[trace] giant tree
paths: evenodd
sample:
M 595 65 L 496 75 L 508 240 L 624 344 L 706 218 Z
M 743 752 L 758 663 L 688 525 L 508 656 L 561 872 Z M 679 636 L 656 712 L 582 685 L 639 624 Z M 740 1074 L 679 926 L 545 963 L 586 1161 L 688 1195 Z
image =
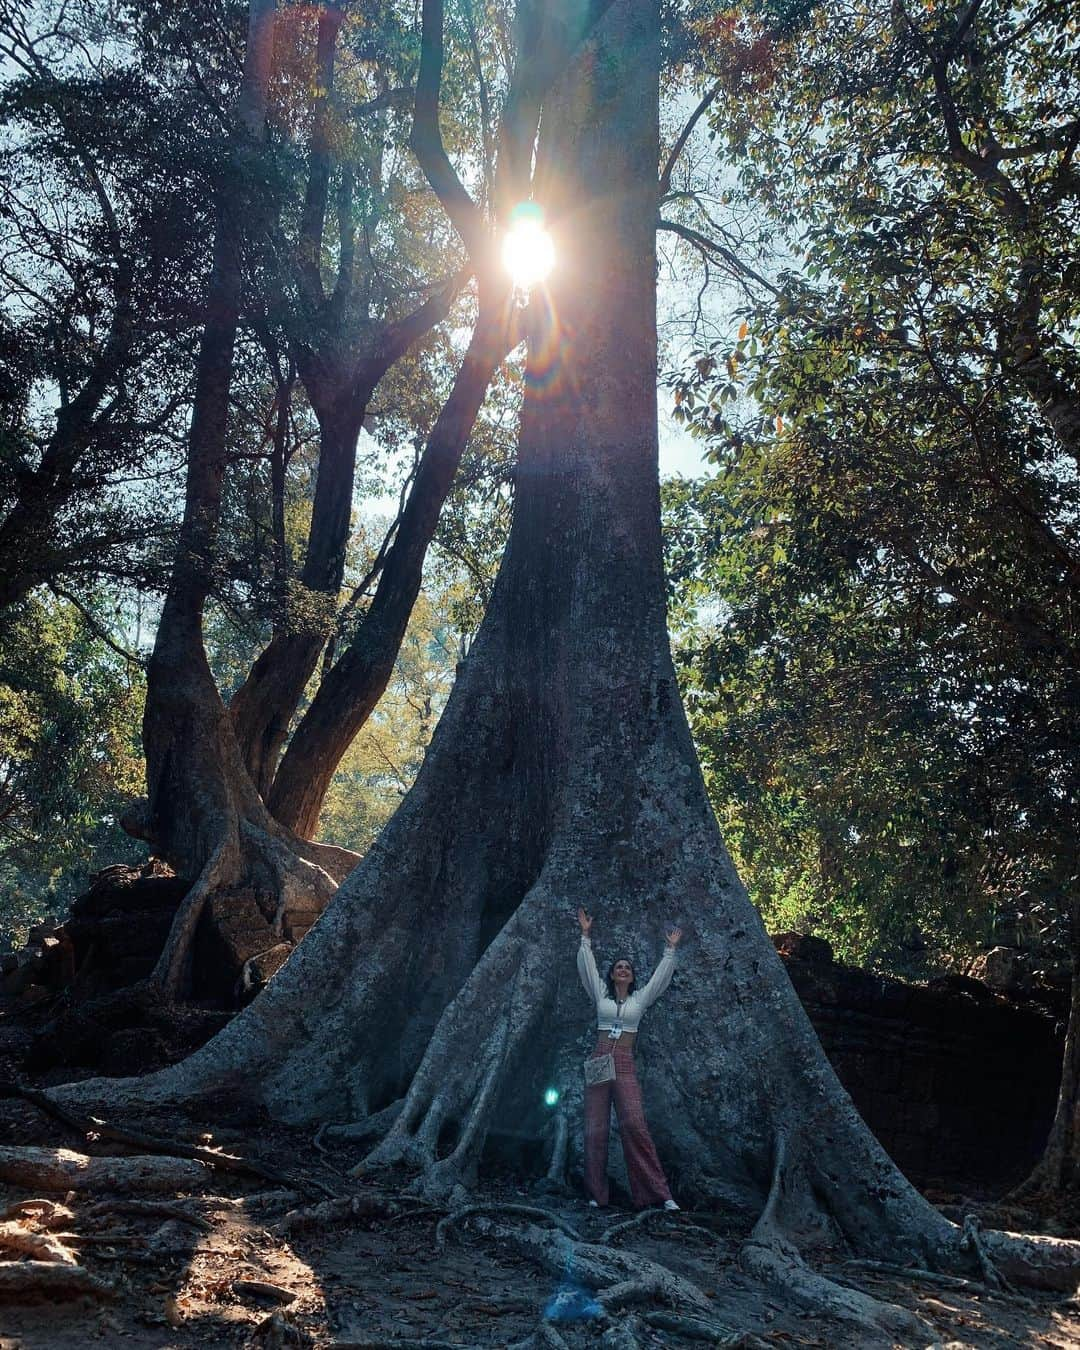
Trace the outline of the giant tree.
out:
M 569 71 L 544 95 L 534 194 L 547 210 L 559 260 L 542 311 L 530 320 L 527 387 L 519 437 L 514 518 L 494 594 L 410 795 L 265 993 L 187 1062 L 129 1086 L 99 1080 L 63 1089 L 66 1099 L 195 1100 L 227 1091 L 292 1122 L 353 1121 L 381 1137 L 367 1165 L 409 1164 L 423 1193 L 444 1194 L 474 1178 L 485 1138 L 500 1126 L 535 1142 L 550 1128 L 544 1086 L 560 1084 L 564 1111 L 580 1104 L 580 1049 L 587 1011 L 573 971 L 573 909 L 586 898 L 612 943 L 636 953 L 658 945 L 664 921 L 677 915 L 688 934 L 682 976 L 653 1023 L 648 1082 L 657 1137 L 685 1191 L 704 1201 L 738 1192 L 761 1207 L 743 1264 L 808 1303 L 841 1309 L 877 1336 L 925 1333 L 907 1316 L 809 1274 L 796 1247 L 832 1232 L 857 1252 L 961 1265 L 961 1233 L 917 1195 L 873 1139 L 831 1070 L 724 848 L 706 795 L 678 692 L 666 632 L 657 465 L 655 284 L 660 20 L 654 0 L 616 0 Z M 1073 1247 L 984 1233 L 980 1246 L 1014 1276 L 1067 1281 L 1079 1262 Z M 590 1281 L 604 1284 L 619 1261 L 582 1245 L 562 1254 Z M 582 6 L 543 6 L 547 33 L 580 23 Z

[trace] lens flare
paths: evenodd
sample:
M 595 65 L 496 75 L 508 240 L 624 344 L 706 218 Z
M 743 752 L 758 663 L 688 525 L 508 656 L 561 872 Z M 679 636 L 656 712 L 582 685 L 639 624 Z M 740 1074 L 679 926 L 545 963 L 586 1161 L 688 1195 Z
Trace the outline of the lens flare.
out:
M 527 290 L 546 279 L 553 269 L 555 261 L 554 245 L 550 235 L 544 227 L 542 210 L 533 203 L 524 203 L 514 209 L 511 215 L 511 225 L 504 238 L 502 249 L 503 263 L 517 288 Z

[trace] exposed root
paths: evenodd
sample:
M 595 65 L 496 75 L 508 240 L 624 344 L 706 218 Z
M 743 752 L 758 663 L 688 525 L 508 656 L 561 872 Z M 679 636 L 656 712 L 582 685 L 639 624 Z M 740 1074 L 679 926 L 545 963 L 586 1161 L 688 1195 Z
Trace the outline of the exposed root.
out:
M 450 1197 L 458 1186 L 472 1184 L 496 1097 L 506 1069 L 526 1043 L 551 996 L 543 935 L 551 910 L 551 898 L 542 884 L 537 882 L 489 946 L 460 991 L 444 1011 L 411 1082 L 401 1110 L 386 1135 L 355 1170 L 354 1175 L 376 1168 L 404 1165 L 421 1169 L 410 1191 L 434 1202 Z M 438 1155 L 440 1138 L 448 1121 L 458 1126 L 454 1146 L 444 1158 Z M 494 1019 L 491 1014 L 493 991 L 498 991 L 502 1013 Z
M 992 1263 L 999 1277 L 1015 1284 L 1073 1294 L 1076 1290 L 1080 1272 L 1080 1242 L 1043 1236 L 988 1230 L 979 1231 L 979 1245 Z
M 228 840 L 223 838 L 218 844 L 194 883 L 181 901 L 173 920 L 167 939 L 150 978 L 150 983 L 158 987 L 167 999 L 172 1000 L 176 998 L 184 981 L 191 947 L 196 929 L 207 900 L 226 870 L 227 863 L 233 850 Z
M 740 1253 L 739 1263 L 746 1272 L 806 1310 L 853 1324 L 877 1340 L 930 1343 L 934 1338 L 934 1330 L 927 1322 L 899 1306 L 880 1301 L 861 1291 L 841 1285 L 811 1270 L 787 1236 L 779 1214 L 782 1200 L 792 1190 L 793 1170 L 788 1160 L 787 1138 L 784 1130 L 777 1130 L 772 1174 L 768 1195 L 760 1217 Z
M 333 1226 L 357 1217 L 390 1218 L 402 1214 L 401 1206 L 385 1196 L 374 1196 L 365 1195 L 325 1201 L 313 1206 L 292 1210 L 275 1226 L 277 1232 L 286 1235 L 294 1232 Z
M 743 1331 L 733 1331 L 717 1323 L 664 1311 L 644 1313 L 644 1319 L 649 1325 L 661 1330 L 673 1332 L 687 1339 L 704 1342 L 714 1346 L 724 1347 L 728 1350 L 772 1350 L 768 1343 L 754 1333 Z
M 181 1204 L 162 1201 L 128 1200 L 113 1199 L 95 1203 L 82 1211 L 82 1218 L 90 1220 L 116 1213 L 137 1217 L 161 1217 L 192 1226 L 202 1232 L 213 1232 L 213 1225 L 200 1216 L 194 1214 Z
M 88 1296 L 99 1299 L 112 1297 L 114 1292 L 110 1286 L 96 1279 L 82 1266 L 30 1260 L 14 1262 L 0 1262 L 0 1301 L 33 1301 L 39 1299 L 68 1299 Z
M 85 1137 L 97 1137 L 144 1149 L 149 1152 L 176 1158 L 191 1159 L 216 1169 L 287 1185 L 308 1185 L 328 1195 L 334 1194 L 329 1188 L 314 1179 L 299 1180 L 267 1164 L 208 1148 L 116 1126 L 93 1116 L 78 1116 L 44 1093 L 17 1085 L 7 1085 L 1 1095 L 15 1095 L 31 1103 L 75 1132 Z
M 879 1341 L 928 1344 L 934 1339 L 934 1332 L 929 1323 L 897 1305 L 884 1302 L 860 1291 L 840 1285 L 809 1269 L 793 1245 L 775 1237 L 766 1243 L 752 1238 L 742 1247 L 739 1262 L 744 1271 L 807 1311 L 827 1315 L 852 1324 Z
M 436 1227 L 435 1237 L 436 1247 L 441 1250 L 445 1245 L 447 1232 L 450 1227 L 470 1216 L 480 1214 L 504 1213 L 532 1218 L 541 1218 L 550 1223 L 568 1237 L 575 1241 L 579 1240 L 580 1236 L 576 1229 L 557 1215 L 541 1208 L 507 1203 L 482 1203 L 469 1206 L 456 1210 L 442 1219 Z
M 387 1133 L 401 1112 L 405 1099 L 401 1098 L 379 1111 L 362 1120 L 345 1124 L 324 1123 L 320 1128 L 316 1137 L 321 1145 L 323 1141 L 359 1143 L 381 1138 Z M 361 1170 L 358 1166 L 353 1172 L 355 1176 Z
M 556 1114 L 553 1127 L 554 1134 L 551 1157 L 546 1176 L 547 1181 L 557 1187 L 565 1187 L 569 1145 L 569 1127 L 566 1111 L 561 1109 Z
M 914 1280 L 982 1297 L 994 1297 L 1014 1302 L 1029 1309 L 1037 1306 L 1034 1301 L 1019 1293 L 1008 1293 L 990 1288 L 982 1282 L 925 1269 L 868 1259 L 852 1259 L 844 1262 L 844 1266 L 907 1280 Z
M 614 1309 L 631 1303 L 651 1300 L 660 1294 L 661 1290 L 660 1280 L 657 1274 L 651 1273 L 649 1275 L 619 1282 L 608 1286 L 602 1293 L 598 1300 L 607 1312 Z
M 975 1214 L 967 1214 L 963 1221 L 960 1242 L 961 1250 L 971 1251 L 976 1258 L 984 1283 L 992 1289 L 1005 1291 L 1011 1293 L 1015 1292 L 1009 1283 L 1000 1273 L 988 1254 L 981 1238 L 981 1225 Z
M 138 1156 L 128 1157 L 93 1157 L 65 1149 L 0 1146 L 0 1181 L 27 1189 L 61 1192 L 82 1191 L 173 1193 L 201 1188 L 207 1178 L 207 1171 L 199 1161 Z
M 0 1249 L 40 1261 L 52 1262 L 73 1267 L 78 1264 L 74 1253 L 55 1236 L 31 1230 L 16 1222 L 0 1222 Z
M 541 1229 L 531 1223 L 522 1227 L 507 1227 L 480 1215 L 476 1224 L 477 1230 L 500 1241 L 527 1256 L 556 1277 L 597 1291 L 601 1306 L 609 1294 L 616 1295 L 618 1302 L 647 1285 L 649 1295 L 676 1308 L 693 1308 L 703 1315 L 711 1312 L 711 1303 L 696 1285 L 665 1267 L 642 1257 L 595 1244 L 575 1242 L 562 1233 Z

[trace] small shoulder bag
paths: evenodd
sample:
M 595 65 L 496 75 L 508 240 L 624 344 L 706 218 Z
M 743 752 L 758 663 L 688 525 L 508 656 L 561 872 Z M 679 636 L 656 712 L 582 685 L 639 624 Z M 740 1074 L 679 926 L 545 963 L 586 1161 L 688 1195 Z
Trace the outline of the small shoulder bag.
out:
M 584 1074 L 586 1086 L 612 1081 L 616 1079 L 615 1061 L 613 1053 L 591 1056 L 584 1061 Z M 622 1010 L 625 1005 L 625 1000 L 617 1004 L 616 1020 L 608 1035 L 613 1042 L 618 1041 L 622 1034 Z
M 584 1062 L 584 1075 L 586 1087 L 614 1080 L 616 1077 L 614 1055 L 609 1053 L 604 1055 L 588 1057 Z

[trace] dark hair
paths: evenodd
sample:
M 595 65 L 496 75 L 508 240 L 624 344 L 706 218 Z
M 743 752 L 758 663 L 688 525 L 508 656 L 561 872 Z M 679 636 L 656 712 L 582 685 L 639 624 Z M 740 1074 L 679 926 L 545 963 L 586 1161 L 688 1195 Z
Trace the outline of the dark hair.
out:
M 616 999 L 616 993 L 612 978 L 614 966 L 621 961 L 625 961 L 629 964 L 634 975 L 627 989 L 627 995 L 634 993 L 636 989 L 636 975 L 632 958 L 621 956 L 612 960 L 605 977 L 605 981 L 607 992 L 609 998 Z

